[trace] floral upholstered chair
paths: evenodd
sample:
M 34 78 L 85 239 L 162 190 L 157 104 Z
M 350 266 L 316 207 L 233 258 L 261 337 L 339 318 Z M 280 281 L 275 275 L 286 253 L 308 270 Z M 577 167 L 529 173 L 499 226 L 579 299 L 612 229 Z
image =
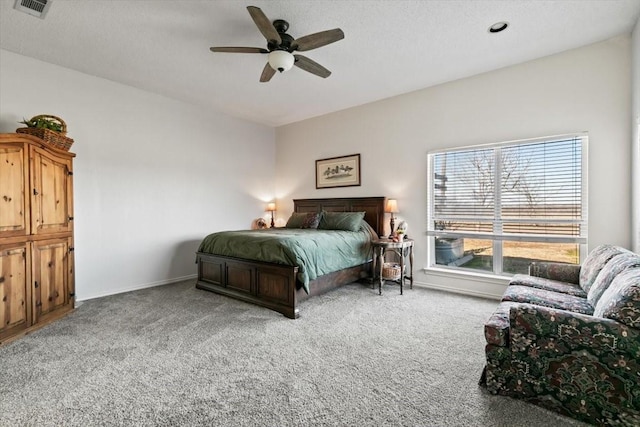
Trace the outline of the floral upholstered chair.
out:
M 602 245 L 592 251 L 581 266 L 553 263 L 535 263 L 530 267 L 529 275 L 514 275 L 497 309 L 485 325 L 486 351 L 486 365 L 480 382 L 492 393 L 520 398 L 566 415 L 585 421 L 602 425 L 640 426 L 640 256 L 625 249 L 609 245 Z

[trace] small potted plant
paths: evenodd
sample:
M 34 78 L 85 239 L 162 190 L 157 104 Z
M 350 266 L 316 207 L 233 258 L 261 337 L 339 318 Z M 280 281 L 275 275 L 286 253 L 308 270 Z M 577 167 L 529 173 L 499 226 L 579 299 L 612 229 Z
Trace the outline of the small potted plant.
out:
M 31 135 L 39 138 L 50 146 L 67 151 L 69 150 L 74 140 L 66 136 L 67 130 L 66 123 L 59 117 L 51 115 L 37 115 L 28 120 L 23 119 L 22 123 L 27 127 L 15 129 L 17 133 L 22 133 Z
M 56 132 L 63 133 L 65 132 L 64 127 L 63 129 L 64 123 L 60 119 L 54 116 L 41 115 L 33 117 L 29 120 L 24 119 L 19 123 L 25 124 L 29 128 L 44 129 L 48 129 Z

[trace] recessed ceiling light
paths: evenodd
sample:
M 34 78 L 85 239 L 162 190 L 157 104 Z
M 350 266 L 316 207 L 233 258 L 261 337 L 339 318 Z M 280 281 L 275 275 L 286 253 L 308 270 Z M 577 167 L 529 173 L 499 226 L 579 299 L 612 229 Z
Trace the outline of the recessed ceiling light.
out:
M 489 27 L 488 31 L 491 33 L 497 33 L 503 31 L 507 28 L 509 24 L 505 21 L 501 21 L 494 24 Z

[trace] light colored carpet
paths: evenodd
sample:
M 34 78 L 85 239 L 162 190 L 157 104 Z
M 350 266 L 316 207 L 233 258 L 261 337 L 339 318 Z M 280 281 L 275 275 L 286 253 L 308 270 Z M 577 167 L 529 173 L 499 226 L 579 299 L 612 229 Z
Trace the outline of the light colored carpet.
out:
M 200 290 L 190 281 L 87 301 L 65 318 L 0 349 L 0 426 L 190 425 L 259 426 L 575 426 L 583 424 L 523 402 L 504 397 L 493 396 L 477 385 L 484 361 L 483 324 L 498 302 L 416 288 L 400 296 L 397 286 L 389 285 L 381 297 L 367 286 L 355 283 L 302 303 L 300 320 L 292 320 L 272 311 Z

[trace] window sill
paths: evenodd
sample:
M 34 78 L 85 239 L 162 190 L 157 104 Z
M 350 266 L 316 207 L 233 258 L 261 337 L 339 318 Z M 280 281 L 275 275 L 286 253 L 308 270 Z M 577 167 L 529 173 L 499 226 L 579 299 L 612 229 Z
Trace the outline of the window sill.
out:
M 453 271 L 449 269 L 439 268 L 424 268 L 420 271 L 425 275 L 425 280 L 417 283 L 427 287 L 444 291 L 458 293 L 495 300 L 500 300 L 509 282 L 509 277 L 487 274 L 477 274 L 465 272 Z
M 444 268 L 432 267 L 424 267 L 422 271 L 426 274 L 449 278 L 464 278 L 480 282 L 484 282 L 494 284 L 508 285 L 511 278 L 510 276 L 505 276 L 488 273 L 463 271 Z

